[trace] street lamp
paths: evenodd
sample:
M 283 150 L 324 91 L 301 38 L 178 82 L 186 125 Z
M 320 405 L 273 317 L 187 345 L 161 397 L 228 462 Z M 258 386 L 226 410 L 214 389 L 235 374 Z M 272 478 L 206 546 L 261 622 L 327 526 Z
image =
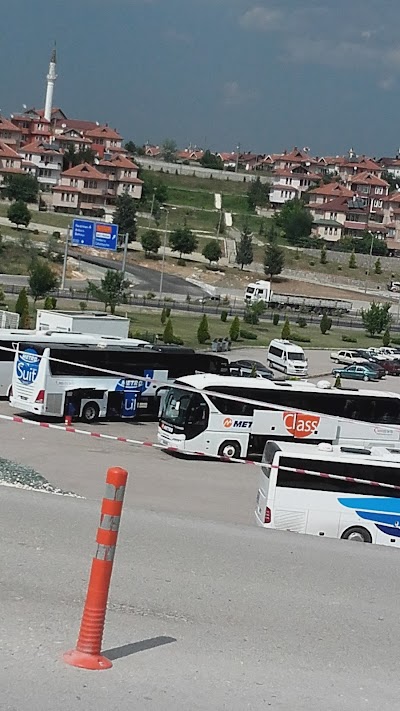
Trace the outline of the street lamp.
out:
M 367 288 L 370 275 L 371 265 L 372 256 L 374 243 L 374 234 L 370 232 L 369 233 L 369 234 L 371 238 L 371 243 L 370 247 L 368 263 L 368 267 L 365 282 L 364 291 L 365 295 L 367 292 Z M 379 234 L 381 233 L 376 233 Z
M 169 207 L 161 206 L 159 209 L 165 211 L 165 224 L 163 244 L 162 261 L 160 276 L 159 293 L 159 299 L 163 298 L 162 297 L 163 287 L 163 282 L 165 265 L 166 241 L 167 243 L 168 228 L 169 214 L 171 210 L 175 210 L 175 207 Z

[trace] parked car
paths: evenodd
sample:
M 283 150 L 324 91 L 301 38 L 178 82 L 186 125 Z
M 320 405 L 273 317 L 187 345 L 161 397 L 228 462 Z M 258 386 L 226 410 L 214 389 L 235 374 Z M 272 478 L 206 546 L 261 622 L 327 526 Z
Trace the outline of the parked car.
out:
M 336 363 L 349 364 L 362 363 L 366 363 L 366 357 L 360 357 L 357 350 L 340 350 L 331 353 L 330 356 L 331 360 Z
M 371 358 L 368 362 L 368 366 L 374 369 L 381 378 L 384 377 L 387 373 L 387 371 L 384 366 L 384 361 L 377 360 L 373 358 Z
M 336 377 L 339 376 L 344 379 L 351 379 L 367 381 L 378 381 L 379 377 L 376 371 L 368 365 L 355 364 L 349 366 L 345 368 L 334 368 L 332 371 L 332 375 Z
M 256 377 L 259 377 L 269 379 L 273 379 L 274 375 L 273 371 L 267 367 L 262 363 L 258 361 L 252 360 L 237 360 L 229 363 L 230 374 L 234 376 L 245 377 L 250 377 L 255 369 Z
M 397 360 L 388 360 L 384 361 L 379 361 L 379 365 L 384 368 L 386 374 L 390 375 L 399 376 L 400 374 L 400 362 Z

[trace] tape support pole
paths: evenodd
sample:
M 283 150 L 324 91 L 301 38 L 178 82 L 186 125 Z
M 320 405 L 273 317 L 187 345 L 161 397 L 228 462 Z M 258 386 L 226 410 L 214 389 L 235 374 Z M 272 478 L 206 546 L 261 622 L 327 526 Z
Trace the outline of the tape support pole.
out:
M 87 593 L 76 648 L 64 654 L 63 659 L 69 665 L 90 670 L 98 670 L 112 668 L 112 662 L 101 654 L 101 648 L 104 629 L 108 597 L 124 496 L 128 473 L 123 468 L 115 467 L 107 471 L 105 497 L 102 502 L 100 522 L 97 532 L 96 541 L 97 547 L 92 563 Z

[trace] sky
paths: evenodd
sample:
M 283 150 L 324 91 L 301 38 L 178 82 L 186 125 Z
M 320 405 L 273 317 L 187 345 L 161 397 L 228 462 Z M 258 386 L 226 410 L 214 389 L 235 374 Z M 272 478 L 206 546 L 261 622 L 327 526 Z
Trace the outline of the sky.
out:
M 313 155 L 338 155 L 352 149 L 372 156 L 393 155 L 400 149 L 400 133 L 396 124 L 400 111 L 400 0 L 33 0 L 21 0 L 7 5 L 0 48 L 0 111 L 5 115 L 22 110 L 22 105 L 43 107 L 48 63 L 53 43 L 57 41 L 58 71 L 54 101 L 69 117 L 107 122 L 129 140 L 159 144 L 167 137 L 175 139 L 180 147 L 195 145 L 213 150 L 234 151 L 239 143 L 242 150 L 266 153 L 297 147 L 309 147 Z

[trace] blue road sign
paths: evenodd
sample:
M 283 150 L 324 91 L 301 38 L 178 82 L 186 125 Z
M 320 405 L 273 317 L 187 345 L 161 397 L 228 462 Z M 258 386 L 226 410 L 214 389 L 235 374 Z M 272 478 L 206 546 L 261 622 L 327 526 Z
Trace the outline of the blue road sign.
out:
M 118 226 L 114 224 L 100 222 L 96 222 L 91 220 L 79 219 L 74 219 L 72 229 L 71 244 L 74 246 L 81 246 L 94 247 L 100 249 L 116 251 L 118 242 Z
M 117 249 L 118 237 L 118 225 L 107 223 L 95 223 L 94 228 L 94 237 L 93 246 L 97 248 L 115 251 Z

